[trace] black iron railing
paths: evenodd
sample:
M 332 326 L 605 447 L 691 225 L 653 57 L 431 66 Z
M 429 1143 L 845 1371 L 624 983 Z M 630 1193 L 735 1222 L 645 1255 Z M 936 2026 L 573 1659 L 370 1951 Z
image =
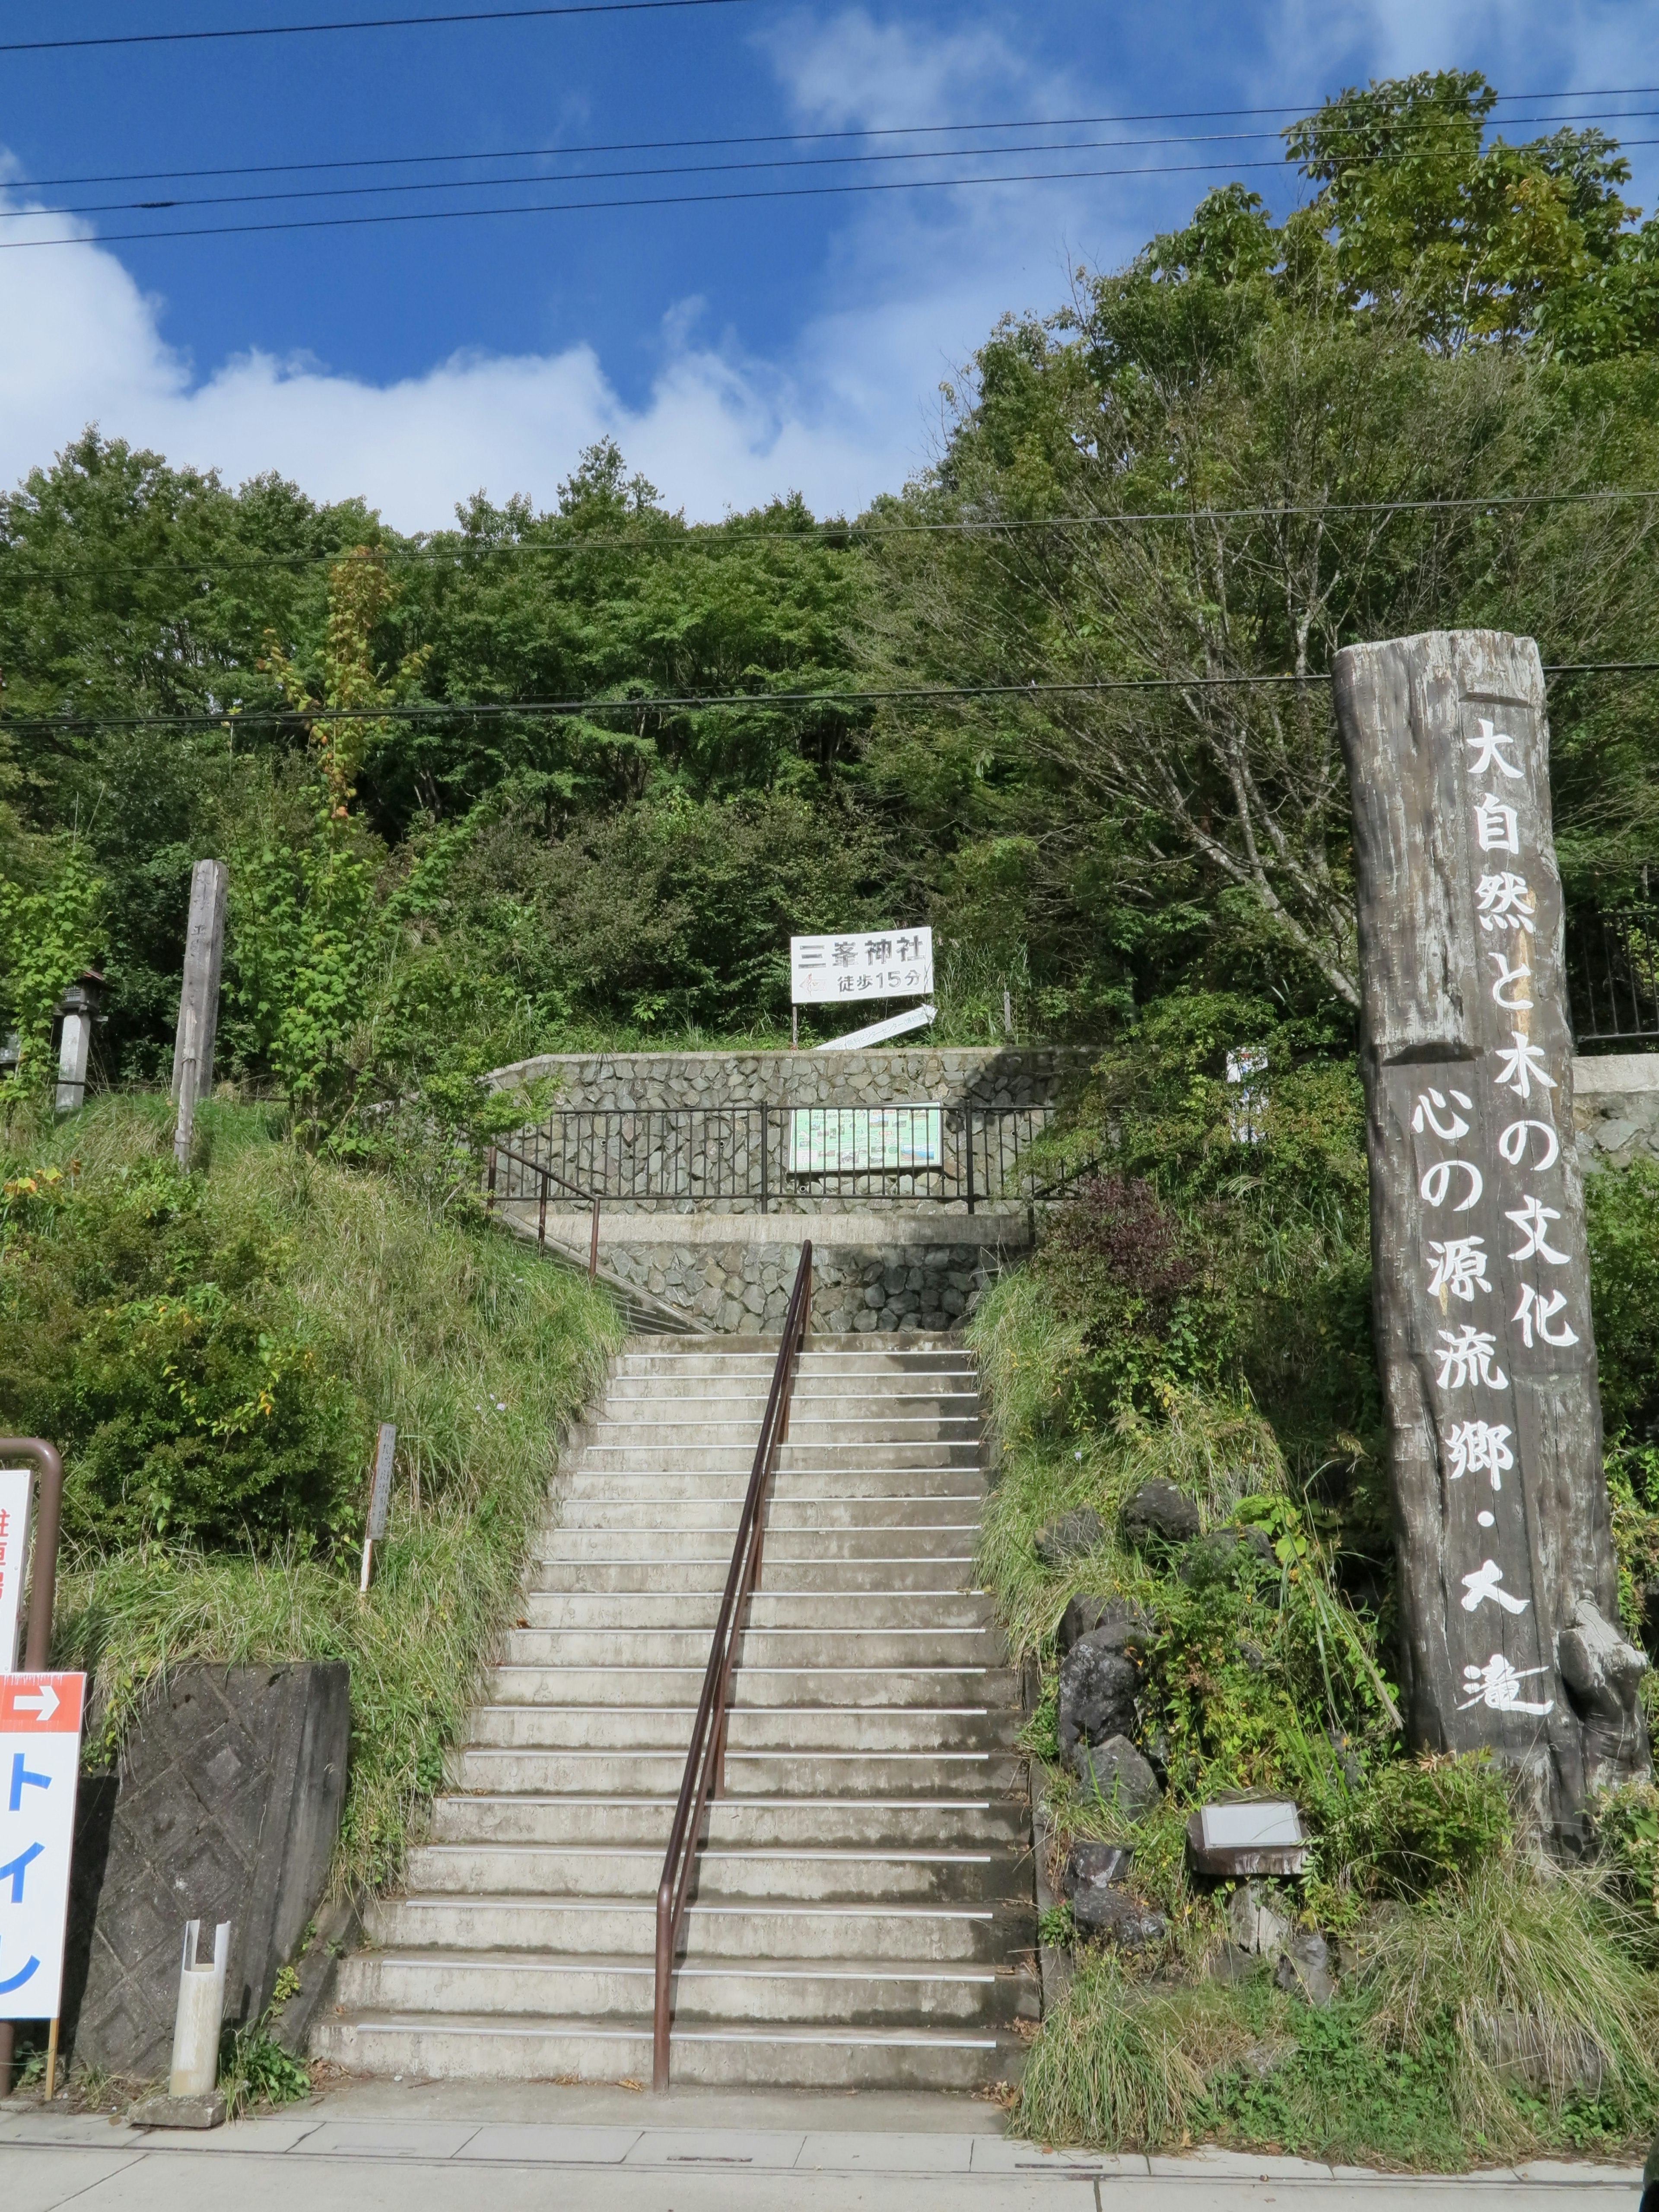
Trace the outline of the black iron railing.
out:
M 1659 903 L 1579 914 L 1570 926 L 1567 941 L 1567 969 L 1575 1041 L 1580 1046 L 1628 1041 L 1632 1043 L 1659 1041 Z
M 963 1205 L 972 1213 L 981 1203 L 1054 1197 L 1085 1170 L 1060 1170 L 1033 1151 L 1054 1120 L 1054 1108 L 908 1104 L 881 1107 L 766 1106 L 563 1110 L 518 1135 L 514 1148 L 497 1147 L 499 1199 L 520 1202 L 543 1199 L 549 1184 L 590 1200 L 643 1207 L 689 1208 L 715 1206 L 766 1212 L 802 1200 L 888 1198 Z

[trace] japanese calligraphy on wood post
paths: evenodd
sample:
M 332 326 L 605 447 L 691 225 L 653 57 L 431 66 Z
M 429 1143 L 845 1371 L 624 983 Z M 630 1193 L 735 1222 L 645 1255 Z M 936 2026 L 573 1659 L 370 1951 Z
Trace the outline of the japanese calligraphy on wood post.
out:
M 1648 1750 L 1635 1693 L 1644 1660 L 1620 1635 L 1589 1304 L 1582 1187 L 1572 1143 L 1572 1060 L 1562 975 L 1563 905 L 1552 836 L 1543 672 L 1533 641 L 1491 632 L 1460 631 L 1346 648 L 1335 663 L 1335 703 L 1352 793 L 1363 994 L 1362 1060 L 1368 1103 L 1376 1330 L 1389 1416 L 1399 1549 L 1402 1668 L 1413 1738 L 1436 1750 L 1489 1747 L 1532 1778 L 1538 1817 L 1565 1846 L 1579 1839 L 1588 1792 L 1647 1770 Z

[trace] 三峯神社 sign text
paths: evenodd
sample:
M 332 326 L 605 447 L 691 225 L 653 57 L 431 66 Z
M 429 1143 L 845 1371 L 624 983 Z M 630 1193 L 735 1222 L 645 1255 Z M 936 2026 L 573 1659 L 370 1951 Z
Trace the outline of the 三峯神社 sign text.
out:
M 1582 1185 L 1573 1145 L 1572 1051 L 1562 980 L 1563 899 L 1553 847 L 1543 672 L 1532 641 L 1480 631 L 1437 634 L 1345 649 L 1335 662 L 1335 700 L 1352 796 L 1363 996 L 1362 1062 L 1368 1105 L 1376 1332 L 1389 1424 L 1400 1570 L 1401 1659 L 1412 1736 L 1433 1750 L 1492 1749 L 1531 1777 L 1539 1814 L 1568 1844 L 1578 1838 L 1589 1791 L 1648 1771 L 1648 1746 L 1635 1692 L 1644 1660 L 1620 1635 L 1592 1332 Z
M 796 1005 L 829 1002 L 855 1003 L 887 997 L 927 995 L 934 988 L 931 927 L 826 936 L 791 938 L 792 999 Z

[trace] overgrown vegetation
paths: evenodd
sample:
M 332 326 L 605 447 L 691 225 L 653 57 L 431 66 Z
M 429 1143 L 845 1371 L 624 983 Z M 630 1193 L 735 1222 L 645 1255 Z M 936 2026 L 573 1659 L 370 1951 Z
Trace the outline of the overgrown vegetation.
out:
M 1632 2146 L 1659 2120 L 1659 1800 L 1646 1784 L 1599 1801 L 1597 1858 L 1580 1871 L 1547 1874 L 1519 1833 L 1504 1773 L 1482 1757 L 1414 1759 L 1403 1754 L 1389 1677 L 1389 1533 L 1379 1475 L 1385 1444 L 1370 1345 L 1364 1147 L 1350 1061 L 1317 1030 L 1268 1030 L 1260 1001 L 1193 994 L 1160 1003 L 1102 1058 L 1069 1146 L 1102 1157 L 1101 1177 L 1057 1217 L 1031 1265 L 997 1285 L 971 1327 L 1003 1446 L 978 1559 L 1018 1655 L 1036 1659 L 1043 1691 L 1027 1741 L 1046 1766 L 1045 1807 L 1057 1859 L 1074 1838 L 1128 1844 L 1133 1892 L 1166 1916 L 1164 1939 L 1138 1954 L 1092 1947 L 1067 1906 L 1047 1916 L 1042 1939 L 1075 1953 L 1078 1974 L 1036 2042 L 1015 2109 L 1021 2127 L 1053 2141 L 1174 2146 L 1201 2135 L 1334 2159 L 1451 2166 L 1539 2149 Z M 1267 1902 L 1287 1926 L 1327 1938 L 1337 1995 L 1321 2009 L 1235 1945 L 1226 1892 L 1191 1875 L 1185 1826 L 1194 1806 L 1239 1790 L 1294 1797 L 1316 1839 L 1306 1878 L 1267 1887 Z M 1164 1793 L 1138 1820 L 1090 1788 L 1060 1758 L 1056 1629 L 1073 1598 L 1116 1595 L 1145 1613 L 1133 1731 Z M 1650 1395 L 1654 1178 L 1643 1171 L 1592 1182 L 1594 1315 L 1611 1417 L 1627 1425 Z M 1652 1647 L 1659 1527 L 1651 1449 L 1621 1425 L 1609 1447 L 1626 1620 Z M 1149 1480 L 1170 1482 L 1197 1508 L 1200 1534 L 1173 1544 L 1137 1531 L 1124 1510 Z M 1090 1548 L 1058 1560 L 1039 1534 L 1086 1510 L 1100 1528 Z M 1267 1035 L 1246 1101 L 1224 1068 Z
M 351 1667 L 354 1744 L 336 1881 L 363 1890 L 394 1879 L 422 1801 L 434 1790 L 492 1641 L 509 1613 L 531 1535 L 545 1506 L 552 1438 L 590 1394 L 617 1334 L 614 1313 L 586 1284 L 467 1220 L 435 1215 L 392 1182 L 317 1160 L 276 1133 L 265 1109 L 204 1106 L 200 1164 L 186 1176 L 173 1166 L 161 1103 L 111 1099 L 90 1107 L 5 1163 L 9 1212 L 0 1226 L 0 1401 L 9 1421 L 57 1435 L 66 1452 L 66 1546 L 59 1586 L 54 1657 L 94 1676 L 89 1752 L 106 1759 L 157 1673 L 188 1660 L 346 1659 Z M 358 1547 L 375 1425 L 388 1419 L 399 1427 L 392 1517 L 368 1602 L 357 1595 Z

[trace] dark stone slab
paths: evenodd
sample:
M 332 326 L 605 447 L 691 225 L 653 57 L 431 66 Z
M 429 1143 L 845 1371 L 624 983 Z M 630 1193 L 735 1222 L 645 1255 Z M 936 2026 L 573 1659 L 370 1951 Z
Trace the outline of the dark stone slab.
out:
M 190 1919 L 232 1926 L 225 2019 L 238 2025 L 259 2017 L 269 2001 L 278 1970 L 297 1948 L 325 1885 L 344 1801 L 350 1728 L 349 1668 L 336 1662 L 241 1668 L 185 1667 L 172 1675 L 127 1736 L 118 1775 L 84 1782 L 78 1808 L 64 1998 L 64 2039 L 78 2060 L 127 2078 L 153 2079 L 170 2063 L 184 1925 Z
M 1168 1929 L 1164 1916 L 1119 1887 L 1103 1886 L 1087 1887 L 1073 1900 L 1073 1917 L 1079 1931 L 1097 1940 L 1109 1941 L 1127 1950 L 1141 1949 L 1164 1942 Z
M 1126 1504 L 1122 1516 L 1125 1534 L 1138 1547 L 1159 1539 L 1171 1544 L 1186 1542 L 1200 1533 L 1200 1517 L 1196 1502 L 1169 1481 L 1158 1478 L 1144 1484 Z
M 1085 1784 L 1131 1822 L 1137 1820 L 1159 1801 L 1163 1793 L 1151 1765 L 1126 1735 L 1115 1735 L 1099 1745 L 1079 1744 L 1070 1762 Z
M 1149 1641 L 1156 1627 L 1151 1617 L 1140 1606 L 1117 1595 L 1077 1595 L 1068 1604 L 1059 1625 L 1058 1643 L 1062 1656 L 1086 1636 L 1115 1650 L 1133 1651 Z
M 1112 1737 L 1132 1734 L 1142 1672 L 1133 1658 L 1097 1638 L 1098 1632 L 1076 1644 L 1062 1662 L 1058 1686 L 1057 1728 L 1061 1754 L 1071 1761 L 1080 1745 L 1101 1743 Z

